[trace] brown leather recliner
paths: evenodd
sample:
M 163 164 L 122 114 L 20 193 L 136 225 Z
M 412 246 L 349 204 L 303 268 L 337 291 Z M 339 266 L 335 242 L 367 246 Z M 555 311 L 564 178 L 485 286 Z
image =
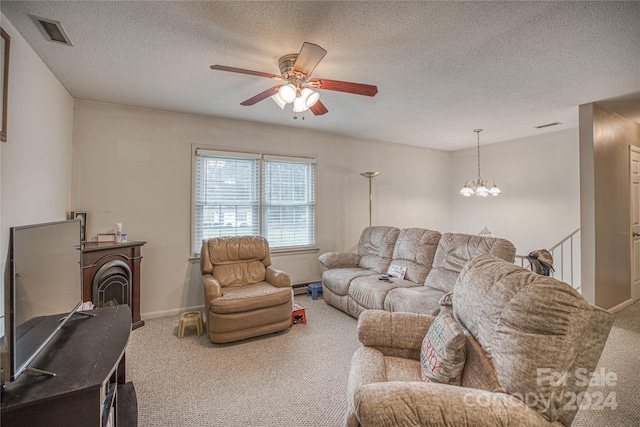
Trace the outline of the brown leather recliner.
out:
M 281 331 L 290 326 L 292 309 L 292 290 L 290 276 L 286 273 L 271 267 L 270 251 L 267 239 L 258 236 L 212 238 L 203 240 L 200 261 L 205 293 L 205 307 L 207 318 L 207 328 L 210 340 L 214 343 L 225 343 Z

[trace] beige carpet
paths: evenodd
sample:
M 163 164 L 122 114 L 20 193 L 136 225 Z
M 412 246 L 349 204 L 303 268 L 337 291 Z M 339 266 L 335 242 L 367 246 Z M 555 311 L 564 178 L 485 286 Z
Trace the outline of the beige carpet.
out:
M 321 299 L 314 301 L 309 297 L 297 296 L 296 300 L 307 306 L 307 325 L 297 324 L 283 332 L 227 345 L 212 345 L 205 336 L 196 337 L 191 327 L 183 339 L 177 339 L 178 316 L 148 320 L 145 326 L 133 332 L 127 352 L 127 378 L 134 382 L 138 397 L 139 427 L 172 426 L 278 426 L 342 426 L 345 409 L 346 382 L 351 356 L 359 345 L 355 332 L 356 320 L 329 306 Z M 601 392 L 605 397 L 614 391 L 617 404 L 617 409 L 581 410 L 573 423 L 574 427 L 640 426 L 640 406 L 636 403 L 640 384 L 640 302 L 617 314 L 615 323 L 598 367 L 618 375 L 615 387 L 590 387 L 588 393 Z
M 321 298 L 315 301 L 306 296 L 296 296 L 296 300 L 306 305 L 307 324 L 297 324 L 285 331 L 232 344 L 213 345 L 206 336 L 196 336 L 193 328 L 188 328 L 183 339 L 177 339 L 178 316 L 147 320 L 145 326 L 133 331 L 127 353 L 127 379 L 133 381 L 138 396 L 139 426 L 192 426 L 341 426 L 345 410 L 346 381 L 352 354 L 359 345 L 355 333 L 356 320 L 328 305 Z
M 616 427 L 640 427 L 640 404 L 638 403 L 640 391 L 640 301 L 617 313 L 615 321 L 595 373 L 606 373 L 609 377 L 609 385 L 603 384 L 595 384 L 587 390 L 589 396 L 583 403 L 589 408 L 579 411 L 571 427 L 593 427 L 597 426 Z

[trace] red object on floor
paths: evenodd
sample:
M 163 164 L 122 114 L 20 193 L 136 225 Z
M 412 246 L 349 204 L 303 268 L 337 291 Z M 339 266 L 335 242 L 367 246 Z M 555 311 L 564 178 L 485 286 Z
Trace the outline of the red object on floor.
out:
M 305 307 L 298 303 L 294 303 L 291 318 L 290 328 L 295 323 L 300 323 L 307 324 L 306 320 Z M 295 320 L 296 316 L 301 316 L 301 320 Z

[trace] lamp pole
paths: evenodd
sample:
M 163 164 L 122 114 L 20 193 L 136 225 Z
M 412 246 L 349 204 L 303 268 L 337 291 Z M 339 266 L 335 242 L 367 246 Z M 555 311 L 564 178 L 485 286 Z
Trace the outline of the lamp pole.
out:
M 369 180 L 369 226 L 373 225 L 372 224 L 372 182 L 371 184 L 372 179 L 380 174 L 379 172 L 363 172 L 359 174 Z

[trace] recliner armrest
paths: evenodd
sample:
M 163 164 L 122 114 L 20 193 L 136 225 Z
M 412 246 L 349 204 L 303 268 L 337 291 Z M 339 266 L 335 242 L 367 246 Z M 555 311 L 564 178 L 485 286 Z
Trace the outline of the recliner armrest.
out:
M 337 268 L 358 268 L 361 256 L 355 253 L 337 252 L 328 252 L 319 256 L 319 261 L 323 270 L 324 271 Z
M 429 315 L 403 312 L 388 312 L 381 310 L 367 310 L 360 314 L 357 326 L 358 338 L 362 344 L 375 348 L 387 356 L 392 356 L 410 358 L 415 360 L 419 359 L 420 349 L 424 338 L 435 317 Z
M 276 287 L 282 288 L 287 287 L 291 287 L 291 280 L 289 274 L 283 271 L 274 268 L 270 266 L 266 268 L 265 281 L 270 284 Z
M 217 298 L 223 295 L 221 286 L 218 280 L 217 280 L 210 274 L 205 274 L 202 276 L 204 285 L 205 295 L 205 308 L 207 313 L 209 310 L 209 304 L 212 299 Z
M 487 391 L 443 384 L 424 382 L 395 382 L 374 383 L 361 386 L 355 393 L 354 407 L 356 416 L 362 427 L 395 425 L 462 426 L 470 425 L 483 427 L 510 426 L 563 426 L 558 422 L 551 423 L 535 410 L 529 407 L 522 401 L 506 393 L 495 393 Z

